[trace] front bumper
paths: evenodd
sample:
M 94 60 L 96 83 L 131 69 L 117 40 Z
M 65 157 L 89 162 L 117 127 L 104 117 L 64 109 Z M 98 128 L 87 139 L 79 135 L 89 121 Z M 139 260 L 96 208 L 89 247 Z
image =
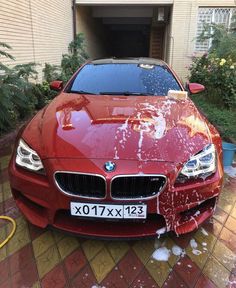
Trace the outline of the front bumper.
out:
M 158 233 L 173 231 L 178 234 L 186 233 L 195 229 L 213 214 L 218 196 L 221 190 L 223 174 L 221 164 L 218 165 L 218 170 L 215 174 L 204 181 L 200 180 L 188 184 L 175 186 L 176 170 L 174 164 L 170 163 L 159 162 L 158 165 L 154 162 L 146 162 L 141 164 L 135 161 L 127 161 L 117 160 L 117 171 L 106 174 L 101 167 L 107 160 L 57 159 L 44 160 L 44 167 L 47 172 L 47 176 L 38 175 L 16 167 L 12 158 L 9 168 L 10 181 L 13 195 L 19 208 L 29 221 L 33 224 L 43 228 L 50 226 L 72 233 L 85 236 L 108 238 L 136 238 L 154 236 Z M 168 182 L 164 190 L 159 194 L 151 199 L 143 200 L 141 202 L 147 204 L 148 216 L 145 221 L 127 221 L 96 220 L 74 217 L 70 215 L 70 201 L 77 201 L 94 203 L 129 204 L 133 203 L 137 205 L 141 200 L 115 200 L 110 197 L 109 191 L 109 187 L 112 177 L 122 174 L 137 174 L 141 171 L 145 174 L 163 174 L 163 170 L 168 179 Z M 55 171 L 72 171 L 85 172 L 90 173 L 99 174 L 106 178 L 108 190 L 106 198 L 102 200 L 92 200 L 63 194 L 58 188 L 53 177 Z M 78 167 L 83 167 L 83 171 L 79 170 Z

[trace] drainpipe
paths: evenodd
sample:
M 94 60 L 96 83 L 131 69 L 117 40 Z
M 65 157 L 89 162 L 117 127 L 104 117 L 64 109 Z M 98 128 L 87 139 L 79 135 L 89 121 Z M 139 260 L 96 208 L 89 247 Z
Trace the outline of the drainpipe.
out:
M 72 12 L 73 28 L 73 40 L 75 40 L 76 36 L 76 0 L 72 0 Z

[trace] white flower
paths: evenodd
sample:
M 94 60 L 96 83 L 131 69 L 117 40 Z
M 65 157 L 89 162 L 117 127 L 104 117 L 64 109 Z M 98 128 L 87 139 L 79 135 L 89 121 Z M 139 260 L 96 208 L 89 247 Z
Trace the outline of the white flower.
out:
M 222 58 L 219 64 L 221 66 L 223 66 L 226 62 L 227 61 L 223 58 Z

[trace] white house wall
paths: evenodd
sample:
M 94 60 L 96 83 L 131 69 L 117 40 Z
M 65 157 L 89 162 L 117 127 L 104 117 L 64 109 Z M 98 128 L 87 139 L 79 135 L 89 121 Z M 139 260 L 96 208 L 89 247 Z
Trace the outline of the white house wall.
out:
M 7 59 L 1 58 L 1 62 L 12 65 L 30 62 L 35 62 L 42 65 L 38 67 L 40 81 L 42 77 L 42 69 L 45 62 L 53 64 L 60 64 L 62 54 L 67 52 L 68 43 L 72 40 L 72 13 L 71 0 L 42 0 L 38 1 L 26 0 L 13 0 L 9 1 L 3 0 L 0 3 L 0 41 L 11 45 L 12 49 L 10 52 L 16 59 L 14 62 Z

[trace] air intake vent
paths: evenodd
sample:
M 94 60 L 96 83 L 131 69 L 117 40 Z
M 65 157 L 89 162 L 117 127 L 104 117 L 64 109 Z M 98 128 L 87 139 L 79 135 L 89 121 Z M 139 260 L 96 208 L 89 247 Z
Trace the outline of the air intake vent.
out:
M 106 192 L 106 183 L 104 178 L 103 180 L 103 177 L 95 175 L 85 174 L 81 174 L 65 172 L 57 172 L 55 175 L 55 179 L 57 184 L 61 190 L 65 193 L 75 196 L 78 196 L 92 198 L 105 198 Z
M 111 194 L 113 198 L 122 199 L 139 199 L 152 197 L 156 195 L 162 191 L 166 183 L 166 178 L 165 176 L 157 175 L 153 175 L 135 176 L 129 175 L 131 176 L 118 176 L 114 178 L 113 179 L 111 185 Z

